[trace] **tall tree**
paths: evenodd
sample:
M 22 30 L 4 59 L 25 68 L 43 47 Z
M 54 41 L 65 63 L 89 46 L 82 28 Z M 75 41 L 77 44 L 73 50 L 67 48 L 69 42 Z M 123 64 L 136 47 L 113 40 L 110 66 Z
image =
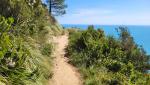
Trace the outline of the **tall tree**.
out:
M 65 14 L 66 12 L 65 8 L 68 6 L 64 3 L 66 1 L 64 0 L 47 0 L 47 3 L 49 11 L 50 14 L 53 15 L 57 16 Z

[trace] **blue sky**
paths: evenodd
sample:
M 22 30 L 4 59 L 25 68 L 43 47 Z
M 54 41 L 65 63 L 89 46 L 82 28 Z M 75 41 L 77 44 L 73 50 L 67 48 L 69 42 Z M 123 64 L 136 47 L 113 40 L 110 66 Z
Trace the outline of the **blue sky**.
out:
M 116 24 L 114 25 L 150 25 L 150 0 L 66 0 L 66 4 L 68 5 L 67 12 L 67 14 L 63 16 L 57 17 L 58 21 L 62 24 L 89 24 L 112 25 Z
M 56 17 L 60 24 L 86 24 L 109 25 L 149 25 L 148 27 L 131 28 L 130 31 L 132 35 L 135 39 L 136 43 L 143 46 L 148 54 L 150 54 L 150 44 L 149 46 L 150 40 L 150 36 L 149 38 L 150 33 L 150 0 L 66 0 L 66 4 L 68 5 L 67 12 L 68 13 L 62 16 Z M 116 31 L 113 29 L 108 28 L 107 30 L 105 27 L 105 32 L 108 34 L 114 34 L 115 36 Z

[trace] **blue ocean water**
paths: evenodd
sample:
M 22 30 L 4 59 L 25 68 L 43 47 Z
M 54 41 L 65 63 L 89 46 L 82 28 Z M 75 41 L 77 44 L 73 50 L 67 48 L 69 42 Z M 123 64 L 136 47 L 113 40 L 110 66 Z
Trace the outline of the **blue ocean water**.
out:
M 139 45 L 143 46 L 148 55 L 150 55 L 150 26 L 146 25 L 148 26 L 141 25 L 137 26 L 139 25 L 128 25 L 126 26 L 129 30 L 129 31 L 133 37 L 136 43 Z M 116 37 L 118 37 L 118 34 L 115 28 L 117 28 L 121 25 L 94 25 L 94 26 L 96 29 L 99 28 L 103 29 L 107 36 L 108 35 L 112 35 Z M 72 28 L 72 27 L 74 28 L 87 29 L 88 25 L 74 25 L 68 24 L 64 24 L 62 25 L 66 28 Z

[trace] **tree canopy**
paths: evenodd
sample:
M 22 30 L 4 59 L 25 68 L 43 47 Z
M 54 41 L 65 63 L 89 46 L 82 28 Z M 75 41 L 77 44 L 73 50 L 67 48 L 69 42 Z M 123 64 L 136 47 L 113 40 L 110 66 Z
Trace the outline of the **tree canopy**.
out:
M 66 12 L 65 8 L 68 6 L 64 3 L 66 1 L 64 0 L 47 0 L 47 4 L 49 11 L 50 14 L 53 15 L 57 16 L 62 15 L 64 15 Z

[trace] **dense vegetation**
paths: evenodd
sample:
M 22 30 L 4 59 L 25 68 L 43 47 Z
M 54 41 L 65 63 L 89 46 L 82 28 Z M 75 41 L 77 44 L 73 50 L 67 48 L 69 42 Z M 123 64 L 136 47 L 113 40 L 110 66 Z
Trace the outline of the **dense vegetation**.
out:
M 149 62 L 149 57 L 141 46 L 139 46 L 135 43 L 133 38 L 130 34 L 127 28 L 123 27 L 118 28 L 119 39 L 112 36 L 106 36 L 103 30 L 100 29 L 96 30 L 93 26 L 89 26 L 87 30 L 76 30 L 70 29 L 69 32 L 70 37 L 69 38 L 69 45 L 67 49 L 69 58 L 70 58 L 70 63 L 78 67 L 83 76 L 84 81 L 84 85 L 146 85 L 150 84 L 150 77 L 146 76 L 145 69 L 149 67 L 148 60 Z
M 0 85 L 46 85 L 49 79 L 52 75 L 51 70 L 51 56 L 54 46 L 51 41 L 50 43 L 48 38 L 54 35 L 58 35 L 62 33 L 62 31 L 56 21 L 53 17 L 49 16 L 48 10 L 44 4 L 42 4 L 41 0 L 0 0 Z M 137 45 L 127 29 L 123 27 L 118 28 L 119 37 L 118 39 L 111 36 L 106 36 L 103 30 L 99 29 L 95 30 L 93 26 L 89 26 L 88 30 L 77 30 L 69 29 L 70 38 L 69 45 L 67 49 L 68 55 L 70 59 L 70 63 L 78 67 L 83 76 L 85 85 L 148 85 L 150 82 L 150 77 L 146 75 L 145 69 L 150 67 L 148 63 L 150 57 L 146 53 L 143 48 Z M 57 0 L 56 8 L 60 9 L 59 14 L 64 14 L 66 5 L 64 4 L 64 0 Z M 58 9 L 55 9 L 56 14 L 57 13 Z
M 57 35 L 61 33 L 61 30 L 54 18 L 49 16 L 48 11 L 45 6 L 45 5 L 42 4 L 41 0 L 0 0 L 0 85 L 46 85 L 46 84 L 48 80 L 52 75 L 52 73 L 50 73 L 51 66 L 51 59 L 50 55 L 51 55 L 53 49 L 53 45 L 49 41 L 48 43 L 48 38 L 52 35 Z

